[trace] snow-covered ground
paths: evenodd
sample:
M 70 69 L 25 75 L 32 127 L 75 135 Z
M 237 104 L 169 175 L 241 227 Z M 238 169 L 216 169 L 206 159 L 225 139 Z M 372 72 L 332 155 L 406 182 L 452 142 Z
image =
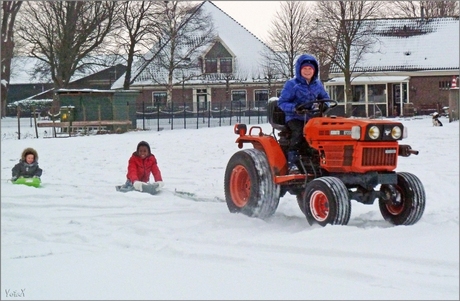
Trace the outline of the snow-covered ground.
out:
M 288 194 L 282 198 L 274 216 L 266 221 L 228 212 L 224 198 L 224 173 L 228 160 L 238 149 L 232 126 L 210 128 L 131 132 L 122 134 L 99 135 L 65 138 L 44 138 L 44 129 L 40 127 L 38 140 L 28 118 L 21 120 L 21 139 L 17 140 L 17 119 L 1 118 L 1 299 L 18 300 L 113 300 L 196 299 L 335 300 L 459 300 L 459 123 L 442 118 L 443 127 L 433 127 L 428 117 L 400 119 L 409 129 L 409 137 L 402 141 L 421 153 L 417 156 L 399 157 L 398 171 L 411 172 L 420 178 L 426 190 L 427 202 L 424 215 L 417 224 L 410 226 L 394 226 L 383 220 L 377 204 L 365 205 L 353 201 L 351 219 L 347 226 L 309 226 L 298 206 L 294 196 Z M 120 193 L 113 186 L 124 183 L 128 159 L 141 139 L 149 142 L 161 169 L 165 184 L 163 191 L 155 196 L 138 192 Z M 11 170 L 25 147 L 33 147 L 38 151 L 40 166 L 43 170 L 42 188 L 10 184 Z M 268 124 L 260 124 L 267 134 L 272 130 Z

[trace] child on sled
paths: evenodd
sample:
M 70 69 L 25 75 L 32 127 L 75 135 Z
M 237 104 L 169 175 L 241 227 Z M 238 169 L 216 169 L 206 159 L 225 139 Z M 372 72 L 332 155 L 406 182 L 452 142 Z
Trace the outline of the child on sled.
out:
M 15 181 L 19 178 L 40 178 L 42 174 L 42 170 L 38 164 L 38 152 L 34 149 L 29 147 L 29 148 L 24 149 L 21 155 L 21 159 L 19 161 L 12 169 L 12 176 L 11 181 Z
M 133 153 L 128 162 L 127 180 L 125 184 L 120 187 L 119 191 L 125 191 L 136 190 L 142 192 L 155 193 L 159 191 L 164 185 L 161 173 L 157 163 L 156 157 L 151 152 L 150 145 L 144 141 L 138 143 L 136 151 Z M 153 176 L 156 183 L 149 183 L 151 174 Z

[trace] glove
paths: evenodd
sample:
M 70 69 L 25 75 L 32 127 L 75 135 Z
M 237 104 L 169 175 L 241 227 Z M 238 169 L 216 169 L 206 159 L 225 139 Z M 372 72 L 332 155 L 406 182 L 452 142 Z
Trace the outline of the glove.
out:
M 155 182 L 158 183 L 160 189 L 163 188 L 164 184 L 163 181 L 159 181 Z
M 329 109 L 329 107 L 325 102 L 324 105 L 322 107 L 322 111 L 323 113 Z
M 305 106 L 305 104 L 300 104 L 296 106 L 295 109 L 295 113 L 298 114 L 302 115 L 306 113 L 305 112 L 308 110 Z
M 139 181 L 134 181 L 133 185 L 134 189 L 139 191 L 142 192 L 142 186 L 143 182 Z

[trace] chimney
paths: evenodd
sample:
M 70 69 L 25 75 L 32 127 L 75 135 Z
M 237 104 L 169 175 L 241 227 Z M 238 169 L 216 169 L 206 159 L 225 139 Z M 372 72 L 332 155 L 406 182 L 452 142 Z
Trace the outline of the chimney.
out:
M 421 8 L 421 20 L 423 21 L 425 16 L 424 15 L 424 7 L 422 3 Z

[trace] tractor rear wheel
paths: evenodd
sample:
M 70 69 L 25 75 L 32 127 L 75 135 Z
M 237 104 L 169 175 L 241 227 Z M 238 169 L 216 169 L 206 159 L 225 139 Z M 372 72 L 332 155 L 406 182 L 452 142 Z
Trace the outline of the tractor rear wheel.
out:
M 405 172 L 399 172 L 397 175 L 397 184 L 392 187 L 389 185 L 382 185 L 380 189 L 384 194 L 388 196 L 389 200 L 379 199 L 379 208 L 384 219 L 395 225 L 412 225 L 419 221 L 424 212 L 426 201 L 426 194 L 422 182 L 413 174 Z
M 235 213 L 242 213 L 248 216 L 264 219 L 273 215 L 278 207 L 280 190 L 278 185 L 274 183 L 270 167 L 265 153 L 256 149 L 245 149 L 234 154 L 229 161 L 225 173 L 224 183 L 226 203 L 230 212 Z
M 348 191 L 344 183 L 340 179 L 333 177 L 323 177 L 312 180 L 308 183 L 303 194 L 303 204 L 299 203 L 301 209 L 305 215 L 310 225 L 317 223 L 322 226 L 326 226 L 327 224 L 338 225 L 346 225 L 349 221 L 351 213 L 351 204 L 348 195 Z

